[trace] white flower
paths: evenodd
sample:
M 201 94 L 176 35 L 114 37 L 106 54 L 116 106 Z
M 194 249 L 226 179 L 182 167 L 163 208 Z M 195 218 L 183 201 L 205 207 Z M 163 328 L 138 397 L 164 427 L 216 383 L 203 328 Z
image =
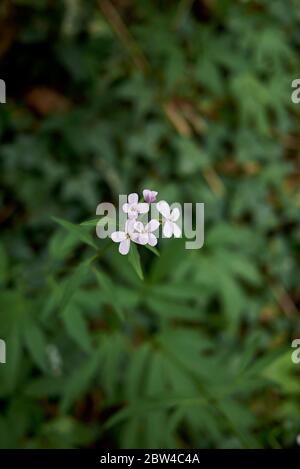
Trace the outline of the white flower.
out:
M 156 204 L 158 210 L 163 216 L 163 235 L 167 238 L 171 238 L 173 234 L 177 238 L 181 237 L 181 230 L 179 226 L 175 222 L 180 218 L 180 212 L 178 208 L 175 208 L 171 211 L 169 204 L 165 201 L 161 201 Z
M 159 221 L 154 219 L 144 226 L 142 222 L 139 222 L 139 221 L 135 223 L 134 228 L 138 234 L 137 233 L 137 237 L 135 234 L 135 241 L 138 243 L 143 245 L 148 244 L 153 247 L 157 244 L 157 238 L 154 234 L 153 232 L 157 230 L 159 226 Z
M 53 374 L 59 377 L 62 373 L 62 358 L 59 350 L 56 345 L 52 344 L 48 344 L 46 347 L 46 353 L 47 353 L 50 364 L 51 369 Z
M 134 230 L 135 220 L 127 220 L 125 226 L 125 231 L 117 231 L 112 233 L 111 236 L 112 241 L 116 242 L 116 243 L 120 242 L 119 249 L 120 254 L 124 255 L 128 254 L 130 247 L 131 240 L 132 241 L 136 241 L 138 235 Z
M 147 213 L 149 210 L 149 204 L 147 203 L 139 203 L 138 200 L 138 195 L 137 193 L 133 193 L 128 195 L 128 203 L 125 203 L 122 208 L 123 208 L 124 213 L 127 213 L 129 219 L 135 219 L 141 214 Z

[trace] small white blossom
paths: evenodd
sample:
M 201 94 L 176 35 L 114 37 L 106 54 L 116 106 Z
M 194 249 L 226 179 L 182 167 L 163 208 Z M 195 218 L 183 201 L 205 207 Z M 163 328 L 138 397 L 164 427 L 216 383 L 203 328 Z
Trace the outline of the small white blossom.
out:
M 149 210 L 149 204 L 147 203 L 139 203 L 138 200 L 138 195 L 137 193 L 133 193 L 128 195 L 128 203 L 123 204 L 123 212 L 127 214 L 129 219 L 138 219 L 136 218 L 140 215 L 138 214 L 144 214 L 148 212 Z
M 148 244 L 153 247 L 157 244 L 157 238 L 154 233 L 158 228 L 159 224 L 158 220 L 153 219 L 149 223 L 144 226 L 142 222 L 136 222 L 134 227 L 138 235 L 136 238 L 136 243 L 144 245 Z
M 163 217 L 163 235 L 167 238 L 171 238 L 173 234 L 175 238 L 181 237 L 181 230 L 179 226 L 175 222 L 180 218 L 180 212 L 178 208 L 175 208 L 171 211 L 169 204 L 165 201 L 159 201 L 156 206 L 159 212 Z
M 112 241 L 117 242 L 115 243 L 120 243 L 119 248 L 119 252 L 123 255 L 127 255 L 129 251 L 131 241 L 136 241 L 137 239 L 138 234 L 134 231 L 135 220 L 127 220 L 125 226 L 125 231 L 117 231 L 112 233 L 111 236 Z

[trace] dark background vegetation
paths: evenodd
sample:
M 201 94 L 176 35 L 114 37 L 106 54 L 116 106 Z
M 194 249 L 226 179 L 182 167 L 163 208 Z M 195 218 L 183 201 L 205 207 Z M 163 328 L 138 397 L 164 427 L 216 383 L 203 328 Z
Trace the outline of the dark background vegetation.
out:
M 299 137 L 299 107 L 291 102 L 291 81 L 299 77 L 300 6 L 297 0 L 183 0 L 179 1 L 89 0 L 2 0 L 0 6 L 0 77 L 7 82 L 7 105 L 0 105 L 1 248 L 0 253 L 0 337 L 7 341 L 7 365 L 0 365 L 0 446 L 4 448 L 111 447 L 287 448 L 296 446 L 296 437 L 300 432 L 299 367 L 291 362 L 291 340 L 300 335 L 299 246 L 300 242 Z M 66 230 L 51 219 L 53 215 L 77 223 L 93 217 L 100 201 L 116 201 L 119 193 L 128 193 L 148 187 L 159 191 L 161 200 L 205 203 L 205 246 L 199 251 L 186 251 L 181 242 L 160 243 L 161 257 L 142 251 L 141 257 L 145 278 L 142 282 L 116 248 L 102 253 L 104 242 L 96 238 L 93 226 L 83 233 L 68 225 Z M 83 264 L 96 250 L 100 251 L 93 267 Z

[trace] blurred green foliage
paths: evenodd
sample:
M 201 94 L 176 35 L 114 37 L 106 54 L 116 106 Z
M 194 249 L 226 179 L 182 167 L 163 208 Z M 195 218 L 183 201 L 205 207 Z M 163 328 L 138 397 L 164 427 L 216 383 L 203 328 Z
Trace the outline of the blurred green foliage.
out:
M 0 446 L 25 448 L 72 447 L 182 447 L 215 448 L 293 447 L 300 431 L 299 368 L 291 362 L 291 339 L 300 334 L 299 241 L 299 107 L 291 103 L 291 81 L 299 76 L 300 13 L 298 0 L 200 0 L 196 1 L 72 0 L 2 0 L 0 8 L 0 75 L 7 83 L 8 103 L 0 106 L 1 168 L 0 337 L 7 341 L 7 365 L 0 365 Z M 158 190 L 161 200 L 205 203 L 205 245 L 200 251 L 186 251 L 181 241 L 162 243 L 160 258 L 143 251 L 142 261 L 145 277 L 143 282 L 116 249 L 105 251 L 105 242 L 96 239 L 94 227 L 79 227 L 79 223 L 94 216 L 99 201 L 116 201 L 119 193 L 127 193 L 147 187 Z M 50 217 L 64 218 L 78 225 L 60 226 Z

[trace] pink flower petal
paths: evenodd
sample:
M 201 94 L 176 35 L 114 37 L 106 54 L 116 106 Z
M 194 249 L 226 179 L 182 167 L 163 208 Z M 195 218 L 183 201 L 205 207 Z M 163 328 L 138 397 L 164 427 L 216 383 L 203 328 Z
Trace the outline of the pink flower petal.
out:
M 146 189 L 144 190 L 143 191 L 143 196 L 145 201 L 149 203 L 149 200 L 151 196 L 151 191 L 147 189 Z
M 131 211 L 129 210 L 128 214 L 128 218 L 131 220 L 135 220 L 138 216 L 138 212 L 136 211 Z
M 149 233 L 148 238 L 148 244 L 153 247 L 157 245 L 157 241 L 158 242 L 156 237 L 153 233 Z
M 178 209 L 177 207 L 173 209 L 170 216 L 170 220 L 174 222 L 178 220 L 180 216 L 180 212 L 179 207 Z
M 179 226 L 175 223 L 173 223 L 173 229 L 174 237 L 176 238 L 180 238 L 181 236 L 181 230 Z
M 149 210 L 149 204 L 147 203 L 139 203 L 137 207 L 138 207 L 138 212 L 144 214 L 142 213 L 147 213 Z
M 128 200 L 129 204 L 137 204 L 138 202 L 138 194 L 136 193 L 132 193 L 128 195 Z
M 170 209 L 169 204 L 165 201 L 159 201 L 156 206 L 158 210 L 165 218 L 169 218 L 170 214 Z
M 128 219 L 125 224 L 125 232 L 129 234 L 130 235 L 134 232 L 136 221 L 135 219 Z
M 125 232 L 120 231 L 116 231 L 111 234 L 111 237 L 112 241 L 116 242 L 120 242 L 126 239 L 126 237 L 127 237 Z
M 143 191 L 143 195 L 145 202 L 150 203 L 151 203 L 155 202 L 158 192 L 146 189 Z
M 170 238 L 172 236 L 173 232 L 173 224 L 172 222 L 167 220 L 164 224 L 163 227 L 163 234 L 166 238 Z
M 137 242 L 142 245 L 144 245 L 148 243 L 148 234 L 144 233 L 143 233 L 138 236 L 138 240 Z
M 129 251 L 130 245 L 130 240 L 131 239 L 127 238 L 121 242 L 119 246 L 119 250 L 120 254 L 125 255 L 127 255 Z
M 159 224 L 158 220 L 153 219 L 146 225 L 145 230 L 149 232 L 153 232 L 157 230 L 160 224 Z
M 144 226 L 142 222 L 139 221 L 135 222 L 134 227 L 134 228 L 138 233 L 142 233 L 144 230 Z
M 140 234 L 136 232 L 134 232 L 130 234 L 130 237 L 131 241 L 136 242 L 134 243 L 139 243 L 139 238 Z
M 128 213 L 129 208 L 129 204 L 128 203 L 124 203 L 126 204 L 123 204 L 122 209 L 124 213 Z

